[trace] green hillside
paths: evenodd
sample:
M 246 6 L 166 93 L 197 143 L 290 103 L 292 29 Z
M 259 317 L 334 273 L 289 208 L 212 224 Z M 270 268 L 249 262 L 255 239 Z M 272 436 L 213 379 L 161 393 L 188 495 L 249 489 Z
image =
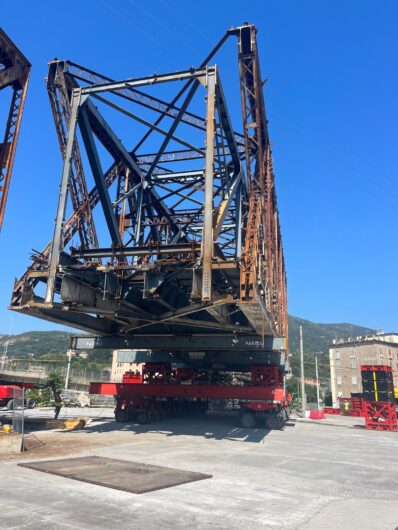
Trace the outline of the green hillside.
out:
M 299 327 L 302 326 L 303 330 L 303 348 L 305 352 L 327 352 L 333 339 L 338 338 L 344 338 L 361 336 L 375 333 L 375 330 L 355 325 L 342 323 L 343 324 L 326 324 L 316 323 L 293 316 L 289 316 L 289 349 L 291 353 L 299 352 Z
M 289 339 L 290 363 L 293 374 L 298 376 L 300 372 L 300 361 L 299 357 L 300 339 L 300 333 L 299 329 L 301 324 L 303 331 L 303 344 L 305 368 L 305 374 L 306 378 L 315 378 L 315 354 L 317 354 L 319 366 L 319 376 L 322 381 L 326 381 L 330 376 L 328 351 L 333 339 L 338 338 L 344 338 L 361 336 L 374 333 L 375 330 L 351 324 L 324 324 L 316 323 L 293 316 L 289 316 Z
M 11 335 L 9 339 L 8 350 L 7 355 L 13 357 L 19 357 L 31 354 L 35 355 L 46 354 L 57 354 L 61 353 L 65 354 L 69 347 L 69 344 L 71 333 L 59 331 L 51 331 L 47 332 L 37 331 L 31 331 L 16 335 Z M 8 337 L 6 335 L 0 335 L 0 356 L 2 353 Z
M 36 331 L 32 331 L 16 335 L 10 335 L 7 350 L 7 357 L 20 359 L 33 356 L 36 359 L 48 361 L 57 361 L 66 359 L 66 354 L 70 345 L 70 337 L 76 334 L 60 331 L 50 331 L 46 332 Z M 73 361 L 75 365 L 83 366 L 90 365 L 91 368 L 95 369 L 111 365 L 111 352 L 108 350 L 97 350 L 90 354 L 88 359 L 77 358 Z M 6 346 L 8 336 L 0 335 L 0 357 L 2 356 Z

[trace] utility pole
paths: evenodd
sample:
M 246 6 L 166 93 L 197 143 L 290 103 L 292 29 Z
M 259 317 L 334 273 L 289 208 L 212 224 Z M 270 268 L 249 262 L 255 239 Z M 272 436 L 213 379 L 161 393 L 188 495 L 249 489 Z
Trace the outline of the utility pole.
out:
M 67 353 L 68 358 L 67 371 L 65 381 L 65 386 L 64 390 L 66 391 L 68 390 L 69 378 L 70 374 L 71 358 L 74 353 L 74 351 L 70 349 L 69 349 Z
M 306 407 L 305 381 L 304 374 L 304 363 L 303 344 L 303 340 L 302 327 L 300 324 L 300 369 L 301 387 L 302 409 L 303 414 L 305 413 Z
M 12 327 L 12 317 L 10 320 L 9 333 L 6 341 L 4 345 L 3 354 L 1 362 L 1 368 L 4 369 L 7 358 L 8 348 L 10 340 L 11 333 Z
M 21 452 L 25 452 L 25 419 L 24 415 L 25 405 L 25 387 L 22 387 L 22 410 L 21 429 Z
M 317 406 L 318 412 L 320 409 L 320 404 L 319 406 L 320 398 L 319 380 L 318 367 L 318 363 L 317 354 L 315 354 L 315 358 L 316 376 L 316 381 L 317 399 Z

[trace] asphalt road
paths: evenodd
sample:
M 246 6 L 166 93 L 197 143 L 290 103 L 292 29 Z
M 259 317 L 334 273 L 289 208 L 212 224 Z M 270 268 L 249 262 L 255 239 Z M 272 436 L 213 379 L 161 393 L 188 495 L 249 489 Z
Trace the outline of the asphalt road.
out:
M 94 417 L 83 432 L 43 432 L 36 435 L 46 444 L 42 452 L 33 449 L 18 458 L 0 460 L 0 483 L 4 485 L 0 498 L 0 528 L 15 529 L 85 529 L 142 528 L 146 530 L 170 528 L 213 528 L 337 530 L 395 530 L 398 526 L 398 433 L 366 431 L 353 425 L 364 425 L 361 418 L 332 418 L 325 422 L 312 423 L 292 420 L 282 431 L 249 430 L 241 429 L 234 415 L 213 413 L 201 418 L 166 420 L 146 426 L 114 423 L 111 409 L 89 411 Z M 16 466 L 20 457 L 26 462 L 47 458 L 94 455 L 209 474 L 212 478 L 137 495 Z M 51 444 L 57 443 L 57 452 L 51 454 Z M 64 410 L 65 415 L 77 415 L 74 410 Z

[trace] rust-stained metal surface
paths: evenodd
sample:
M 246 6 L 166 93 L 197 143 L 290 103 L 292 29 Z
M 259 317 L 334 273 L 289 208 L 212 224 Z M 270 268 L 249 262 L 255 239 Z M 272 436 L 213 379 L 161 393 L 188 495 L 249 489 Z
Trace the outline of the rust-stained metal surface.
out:
M 53 239 L 43 251 L 32 256 L 33 263 L 15 284 L 10 309 L 85 330 L 104 337 L 124 337 L 134 344 L 134 337 L 174 337 L 177 351 L 191 338 L 203 341 L 204 356 L 213 336 L 246 337 L 256 345 L 267 337 L 287 337 L 287 310 L 286 277 L 269 136 L 262 85 L 255 26 L 246 24 L 227 32 L 198 68 L 146 77 L 138 76 L 116 81 L 71 62 L 57 60 L 50 63 L 47 84 L 55 124 L 64 163 Z M 219 69 L 210 63 L 226 40 L 237 38 L 239 83 L 224 92 Z M 230 118 L 228 99 L 234 89 L 241 100 L 241 110 L 234 113 L 235 123 Z M 170 101 L 162 98 L 174 87 L 177 94 Z M 121 119 L 126 130 L 120 128 Z
M 212 478 L 212 475 L 141 463 L 96 456 L 43 461 L 18 464 L 22 467 L 92 484 L 137 494 L 141 494 L 201 480 Z
M 8 112 L 4 127 L 0 134 L 2 134 L 0 146 L 0 231 L 2 226 L 4 217 L 10 183 L 24 106 L 28 84 L 30 70 L 31 66 L 29 62 L 1 28 L 0 29 L 0 90 L 1 101 L 3 106 L 6 97 L 9 102 Z

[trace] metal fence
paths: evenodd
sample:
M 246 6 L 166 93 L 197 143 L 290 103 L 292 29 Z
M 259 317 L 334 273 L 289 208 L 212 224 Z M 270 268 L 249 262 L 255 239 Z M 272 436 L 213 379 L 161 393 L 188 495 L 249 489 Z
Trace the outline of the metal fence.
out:
M 63 377 L 66 377 L 67 371 L 67 365 L 59 363 L 51 362 L 40 363 L 27 360 L 14 360 L 10 359 L 5 361 L 2 367 L 2 371 L 7 372 L 20 372 L 27 373 L 32 376 L 35 376 L 41 379 L 45 379 L 50 374 L 54 373 Z M 69 376 L 70 380 L 89 381 L 106 381 L 110 379 L 110 369 L 98 370 L 92 370 L 86 367 L 82 368 L 74 367 L 72 362 Z

